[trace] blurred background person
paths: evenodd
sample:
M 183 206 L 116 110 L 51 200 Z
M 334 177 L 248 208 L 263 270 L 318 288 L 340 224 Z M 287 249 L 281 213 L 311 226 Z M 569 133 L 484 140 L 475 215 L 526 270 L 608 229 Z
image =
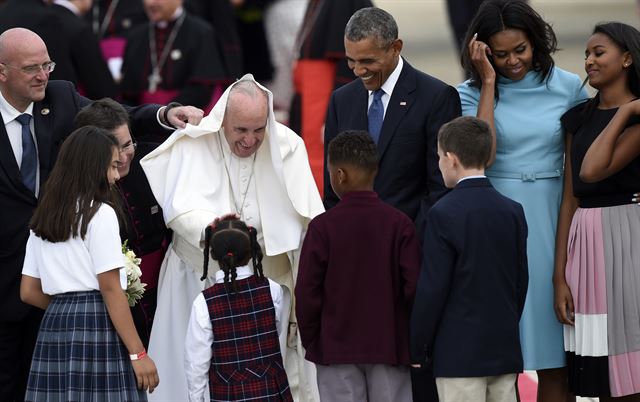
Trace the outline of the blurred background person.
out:
M 126 103 L 134 105 L 142 103 L 164 103 L 175 102 L 192 105 L 208 111 L 212 105 L 214 85 L 223 75 L 222 66 L 213 31 L 210 25 L 201 19 L 186 12 L 182 6 L 182 0 L 144 0 L 144 5 L 150 21 L 133 29 L 127 41 L 123 63 L 121 87 L 123 99 Z
M 273 78 L 264 84 L 272 91 L 274 98 L 274 112 L 278 121 L 286 123 L 289 117 L 289 111 L 293 94 L 293 86 L 292 69 L 295 58 L 295 47 L 296 37 L 302 23 L 308 0 L 277 0 L 267 6 L 264 13 L 264 21 L 271 61 L 274 68 Z
M 235 15 L 235 5 L 242 3 L 243 0 L 185 0 L 184 6 L 187 11 L 202 18 L 211 24 L 215 31 L 216 42 L 221 54 L 221 58 L 225 74 L 222 84 L 223 89 L 244 74 L 243 53 Z
M 301 135 L 305 142 L 314 178 L 322 196 L 324 183 L 323 176 L 324 138 L 323 129 L 330 96 L 333 90 L 354 80 L 355 76 L 347 64 L 344 46 L 344 27 L 353 13 L 362 8 L 374 6 L 370 0 L 309 0 L 296 42 L 295 49 L 297 59 L 294 66 L 293 75 L 295 92 L 290 109 L 289 125 L 293 130 Z
M 54 0 L 50 10 L 61 19 L 62 31 L 56 34 L 63 36 L 69 44 L 70 58 L 75 76 L 71 81 L 76 83 L 80 93 L 90 98 L 98 99 L 104 97 L 116 97 L 117 89 L 103 56 L 97 38 L 93 35 L 90 27 L 83 17 L 89 10 L 91 6 L 91 0 Z
M 98 38 L 104 59 L 106 60 L 114 80 L 119 81 L 123 55 L 126 44 L 126 37 L 131 29 L 148 21 L 143 5 L 142 0 L 93 0 L 90 11 L 85 14 L 85 18 L 89 23 L 94 34 Z

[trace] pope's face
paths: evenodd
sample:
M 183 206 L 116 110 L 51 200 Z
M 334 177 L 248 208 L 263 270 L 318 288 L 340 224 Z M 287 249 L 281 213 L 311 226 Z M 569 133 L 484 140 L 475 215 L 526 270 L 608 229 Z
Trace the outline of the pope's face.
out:
M 254 155 L 261 145 L 265 137 L 268 113 L 267 97 L 261 94 L 253 98 L 241 92 L 238 92 L 231 95 L 223 121 L 224 134 L 232 153 L 241 158 L 246 158 Z

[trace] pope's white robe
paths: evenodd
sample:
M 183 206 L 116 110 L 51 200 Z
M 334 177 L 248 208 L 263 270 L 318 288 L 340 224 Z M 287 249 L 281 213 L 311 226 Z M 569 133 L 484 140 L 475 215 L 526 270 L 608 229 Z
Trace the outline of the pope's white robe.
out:
M 141 163 L 156 198 L 162 206 L 167 227 L 174 231 L 173 240 L 166 254 L 159 277 L 157 308 L 150 340 L 149 355 L 155 360 L 161 383 L 149 397 L 149 401 L 188 401 L 185 375 L 183 368 L 183 346 L 192 302 L 205 286 L 205 281 L 200 281 L 203 263 L 202 234 L 205 227 L 220 215 L 242 209 L 244 220 L 258 229 L 260 242 L 264 252 L 263 266 L 265 275 L 285 286 L 292 296 L 297 272 L 299 252 L 308 222 L 324 209 L 309 166 L 306 150 L 301 138 L 285 126 L 276 122 L 273 116 L 272 95 L 269 91 L 269 111 L 266 134 L 262 144 L 256 153 L 253 174 L 248 183 L 242 183 L 250 176 L 237 170 L 252 164 L 253 157 L 242 159 L 231 155 L 221 127 L 230 87 L 225 92 L 209 115 L 197 126 L 190 125 L 174 133 L 154 151 L 142 159 Z M 294 323 L 289 335 L 288 346 L 283 352 L 287 372 L 296 401 L 319 401 L 314 367 L 304 360 L 303 351 Z M 206 286 L 212 285 L 217 263 L 210 260 Z M 253 80 L 252 75 L 245 75 L 241 80 Z M 239 183 L 230 184 L 230 176 Z M 242 199 L 249 185 L 246 201 Z M 290 321 L 295 322 L 294 313 Z

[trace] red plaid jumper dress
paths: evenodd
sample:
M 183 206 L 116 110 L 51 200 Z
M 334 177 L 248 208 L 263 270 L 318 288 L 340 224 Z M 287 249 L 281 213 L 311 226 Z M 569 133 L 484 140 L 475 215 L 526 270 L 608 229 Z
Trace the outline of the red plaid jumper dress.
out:
M 293 401 L 282 361 L 275 319 L 275 311 L 268 280 L 254 275 L 237 281 L 237 293 L 229 292 L 221 282 L 203 291 L 208 308 L 213 331 L 212 356 L 209 378 L 211 401 Z

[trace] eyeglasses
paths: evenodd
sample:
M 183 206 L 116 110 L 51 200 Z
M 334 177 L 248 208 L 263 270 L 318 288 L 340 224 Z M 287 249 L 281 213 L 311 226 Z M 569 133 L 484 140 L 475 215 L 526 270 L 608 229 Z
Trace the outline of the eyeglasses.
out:
M 124 153 L 129 151 L 133 149 L 134 151 L 137 147 L 137 142 L 131 141 L 130 141 L 125 144 L 119 147 L 118 149 L 119 153 Z
M 46 73 L 50 73 L 54 71 L 56 63 L 51 61 L 38 65 L 31 65 L 23 67 L 18 67 L 12 66 L 8 64 L 2 63 L 0 61 L 0 64 L 12 69 L 19 70 L 28 75 L 34 75 L 39 74 L 41 70 Z

